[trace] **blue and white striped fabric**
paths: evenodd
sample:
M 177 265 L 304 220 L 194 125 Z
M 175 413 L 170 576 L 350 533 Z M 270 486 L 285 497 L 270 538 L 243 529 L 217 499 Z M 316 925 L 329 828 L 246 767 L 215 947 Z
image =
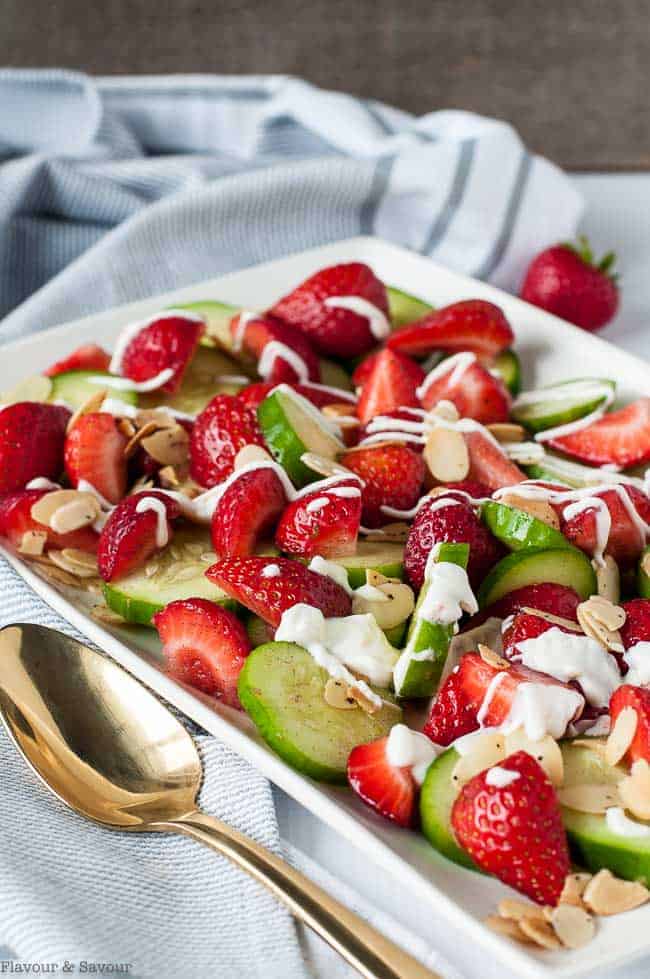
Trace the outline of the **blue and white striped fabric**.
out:
M 437 111 L 418 119 L 384 105 L 318 89 L 290 77 L 206 77 L 91 79 L 69 71 L 0 71 L 0 320 L 1 342 L 86 314 L 354 234 L 375 234 L 424 253 L 455 268 L 514 289 L 534 251 L 574 234 L 582 203 L 564 175 L 550 163 L 529 153 L 509 125 L 461 112 Z M 28 776 L 4 734 L 0 731 L 0 959 L 13 956 L 34 962 L 130 962 L 132 977 L 243 979 L 303 979 L 307 973 L 290 917 L 252 882 L 188 841 L 114 835 L 73 817 Z M 212 738 L 199 740 L 206 771 L 202 797 L 204 806 L 278 851 L 280 843 L 270 789 L 264 779 Z M 1 563 L 0 590 L 5 599 L 0 624 L 25 618 L 67 628 Z M 376 919 L 446 977 L 459 975 L 418 938 Z M 428 922 L 426 934 L 430 942 L 445 924 Z M 344 975 L 330 959 L 319 975 Z

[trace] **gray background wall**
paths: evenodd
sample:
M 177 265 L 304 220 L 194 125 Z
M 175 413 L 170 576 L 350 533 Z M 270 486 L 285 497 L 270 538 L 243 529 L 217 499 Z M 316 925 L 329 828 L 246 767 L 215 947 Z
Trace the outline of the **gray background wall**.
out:
M 0 0 L 0 63 L 18 66 L 63 65 L 97 73 L 216 72 L 273 72 L 298 74 L 324 86 L 374 97 L 420 114 L 438 107 L 458 107 L 503 117 L 516 125 L 530 145 L 571 168 L 650 167 L 650 0 L 349 0 L 97 0 Z

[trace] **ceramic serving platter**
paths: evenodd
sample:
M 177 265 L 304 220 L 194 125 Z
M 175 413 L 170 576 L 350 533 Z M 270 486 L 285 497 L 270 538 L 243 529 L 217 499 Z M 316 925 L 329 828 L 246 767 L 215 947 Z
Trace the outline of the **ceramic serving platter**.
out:
M 108 629 L 89 617 L 90 600 L 83 593 L 50 586 L 11 553 L 1 550 L 16 570 L 53 608 L 122 665 L 207 730 L 225 742 L 289 794 L 362 851 L 378 868 L 400 880 L 417 900 L 429 904 L 433 913 L 444 916 L 472 942 L 523 979 L 566 979 L 612 968 L 650 951 L 650 905 L 613 919 L 600 919 L 596 940 L 581 950 L 556 953 L 529 950 L 494 935 L 480 921 L 494 910 L 505 889 L 497 882 L 454 865 L 438 855 L 419 834 L 394 827 L 374 815 L 344 788 L 323 786 L 294 771 L 266 747 L 245 715 L 218 705 L 166 676 L 162 670 L 158 644 L 153 631 L 135 627 Z M 595 373 L 616 379 L 621 400 L 648 393 L 648 364 L 491 286 L 447 270 L 422 257 L 375 238 L 359 237 L 305 252 L 72 322 L 3 347 L 0 363 L 0 391 L 66 355 L 82 342 L 96 341 L 110 347 L 124 324 L 150 315 L 166 306 L 208 298 L 253 308 L 265 308 L 300 281 L 323 266 L 348 261 L 366 261 L 383 281 L 438 305 L 476 296 L 501 305 L 516 330 L 516 348 L 522 359 L 524 387 Z

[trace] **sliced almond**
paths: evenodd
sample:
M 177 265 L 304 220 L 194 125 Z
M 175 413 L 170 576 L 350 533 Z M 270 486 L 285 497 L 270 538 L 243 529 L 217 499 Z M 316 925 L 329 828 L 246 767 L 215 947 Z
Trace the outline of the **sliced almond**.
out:
M 582 947 L 590 942 L 595 934 L 595 923 L 592 917 L 582 908 L 575 905 L 561 903 L 551 911 L 551 924 L 556 935 L 564 947 L 575 949 Z
M 562 753 L 556 741 L 549 735 L 537 741 L 530 740 L 523 727 L 520 727 L 505 736 L 505 743 L 506 757 L 519 751 L 524 751 L 536 760 L 547 774 L 554 786 L 562 786 L 564 778 L 564 767 Z
M 117 428 L 126 439 L 129 440 L 135 435 L 137 428 L 129 418 L 120 418 L 117 422 Z
M 646 575 L 650 577 L 650 550 L 647 550 L 643 555 L 641 559 L 640 564 L 641 569 Z
M 84 415 L 100 411 L 103 402 L 107 394 L 107 390 L 98 390 L 87 399 L 76 411 L 69 420 L 65 432 L 70 433 L 78 420 Z
M 595 563 L 595 570 L 599 595 L 615 605 L 620 601 L 620 574 L 618 566 L 616 562 L 611 555 L 605 554 L 602 563 Z
M 636 818 L 642 820 L 650 820 L 650 766 L 647 761 L 640 759 L 633 763 L 629 776 L 622 779 L 618 786 L 621 799 L 624 807 Z
M 410 529 L 409 525 L 404 522 L 395 522 L 384 525 L 380 528 L 361 530 L 367 540 L 373 540 L 398 543 L 404 543 L 409 535 Z
M 558 790 L 558 797 L 561 805 L 579 812 L 595 814 L 602 814 L 609 808 L 620 805 L 620 798 L 617 786 L 603 783 L 587 783 L 563 787 Z
M 608 629 L 614 631 L 621 628 L 625 624 L 626 618 L 626 613 L 624 608 L 615 604 L 610 600 L 600 595 L 592 595 L 587 601 L 580 604 L 586 607 L 592 617 L 603 624 Z
M 66 570 L 52 564 L 46 565 L 39 563 L 37 570 L 40 575 L 52 583 L 57 584 L 63 584 L 69 587 L 79 588 L 81 586 L 80 579 Z
M 504 760 L 506 756 L 504 735 L 497 733 L 487 733 L 472 739 L 470 750 L 459 758 L 452 772 L 452 782 L 459 788 L 476 775 Z
M 498 670 L 506 670 L 510 669 L 512 665 L 510 661 L 501 656 L 488 646 L 482 643 L 478 643 L 478 651 L 481 657 L 484 662 Z
M 300 459 L 306 467 L 317 473 L 326 477 L 343 473 L 350 474 L 351 470 L 331 459 L 311 452 L 306 452 L 301 455 Z
M 367 697 L 363 690 L 353 684 L 348 687 L 348 695 L 354 699 L 360 708 L 369 714 L 373 714 L 377 712 L 381 709 L 374 701 Z
M 271 455 L 261 446 L 254 444 L 247 444 L 242 447 L 235 456 L 234 463 L 234 469 L 238 470 L 251 463 L 266 462 L 272 461 Z
M 358 709 L 358 704 L 354 697 L 349 694 L 348 684 L 339 679 L 330 677 L 325 685 L 324 692 L 324 698 L 327 704 L 333 708 L 345 710 Z
M 459 420 L 460 414 L 455 404 L 451 401 L 444 399 L 437 403 L 433 409 L 429 412 L 429 418 L 434 420 L 437 419 L 454 423 Z
M 388 583 L 393 583 L 400 584 L 402 579 L 396 578 L 391 578 L 384 575 L 380 572 L 374 569 L 366 569 L 366 584 L 379 588 L 380 585 Z
M 546 920 L 542 906 L 513 899 L 505 898 L 500 901 L 498 907 L 498 913 L 500 917 L 518 921 L 524 918 L 535 918 L 539 920 Z
M 158 471 L 158 476 L 161 486 L 172 489 L 178 487 L 180 481 L 176 469 L 172 466 L 165 466 Z
M 593 876 L 588 873 L 577 872 L 568 874 L 565 880 L 562 892 L 559 899 L 559 903 L 584 908 L 582 897 L 587 885 Z
M 636 733 L 638 722 L 638 716 L 636 710 L 630 706 L 625 706 L 618 715 L 606 743 L 605 758 L 608 765 L 614 766 L 623 758 L 630 746 Z
M 527 614 L 536 616 L 557 625 L 575 632 L 581 633 L 582 629 L 577 622 L 563 618 L 552 613 L 529 607 L 522 607 L 521 611 Z
M 137 429 L 125 446 L 123 452 L 124 457 L 128 459 L 134 455 L 141 442 L 150 435 L 159 430 L 160 426 L 156 421 L 151 420 L 141 427 Z
M 20 545 L 18 549 L 20 553 L 26 556 L 38 556 L 42 555 L 47 541 L 47 532 L 43 531 L 35 531 L 31 530 L 24 533 L 22 537 Z
M 516 423 L 506 422 L 500 423 L 492 423 L 485 426 L 500 443 L 518 443 L 524 441 L 526 434 L 524 427 Z
M 99 604 L 94 606 L 90 611 L 91 617 L 100 623 L 112 626 L 123 626 L 126 624 L 124 619 L 105 605 Z
M 466 479 L 470 465 L 468 449 L 462 433 L 454 429 L 436 426 L 429 433 L 423 454 L 424 459 L 432 476 L 440 482 L 454 482 Z
M 602 916 L 607 916 L 625 912 L 639 907 L 648 901 L 650 893 L 644 885 L 636 881 L 624 881 L 613 876 L 609 870 L 603 868 L 589 882 L 583 894 L 583 899 L 588 908 L 596 914 Z
M 97 567 L 90 569 L 75 564 L 67 558 L 62 550 L 51 549 L 48 553 L 53 564 L 77 578 L 93 577 L 97 577 Z
M 533 944 L 533 940 L 529 937 L 521 930 L 517 921 L 510 919 L 500 917 L 495 915 L 490 915 L 484 920 L 484 924 L 492 931 L 502 936 L 524 944 Z
M 613 630 L 609 628 L 593 613 L 592 606 L 589 605 L 590 599 L 589 602 L 581 603 L 577 609 L 577 615 L 578 621 L 584 633 L 591 638 L 597 641 L 607 649 L 617 652 L 623 652 L 624 650 L 620 633 L 618 630 Z
M 20 402 L 28 401 L 35 402 L 46 402 L 51 395 L 52 387 L 52 381 L 48 376 L 38 374 L 28 377 L 20 381 L 13 388 L 3 392 L 0 395 L 0 403 L 6 406 Z
M 98 575 L 98 567 L 96 555 L 76 548 L 64 548 L 61 552 L 62 556 L 73 566 L 81 569 L 94 575 Z
M 55 511 L 50 518 L 50 527 L 55 533 L 66 534 L 90 525 L 99 517 L 99 505 L 93 494 L 83 494 L 84 498 L 74 500 L 64 505 Z
M 354 415 L 355 406 L 350 403 L 336 403 L 325 405 L 321 410 L 323 415 L 334 420 L 342 430 L 357 428 L 361 424 L 359 418 Z
M 390 629 L 404 622 L 411 616 L 415 606 L 415 599 L 413 590 L 407 584 L 400 582 L 395 583 L 386 581 L 375 587 L 382 597 L 375 600 L 355 592 L 352 598 L 352 610 L 354 614 L 372 614 L 382 630 Z
M 156 409 L 142 409 L 137 412 L 134 420 L 135 428 L 139 429 L 143 428 L 152 423 L 155 423 L 157 429 L 172 428 L 179 423 L 176 418 L 168 411 Z
M 559 530 L 560 526 L 559 517 L 553 508 L 547 500 L 532 499 L 522 496 L 517 495 L 516 491 L 511 493 L 507 493 L 500 497 L 500 502 L 506 505 L 523 511 L 534 517 L 554 529 Z
M 63 507 L 71 503 L 82 501 L 93 515 L 87 523 L 92 523 L 99 514 L 99 505 L 97 499 L 92 493 L 80 492 L 76 490 L 55 490 L 45 494 L 31 506 L 30 514 L 35 521 L 51 528 L 51 520 L 54 514 Z
M 522 932 L 537 945 L 548 950 L 560 949 L 561 945 L 553 927 L 548 921 L 535 918 L 523 918 L 518 921 L 518 925 Z
M 180 466 L 187 462 L 189 450 L 189 434 L 182 425 L 177 425 L 172 428 L 161 429 L 142 439 L 142 446 L 153 459 L 163 465 Z

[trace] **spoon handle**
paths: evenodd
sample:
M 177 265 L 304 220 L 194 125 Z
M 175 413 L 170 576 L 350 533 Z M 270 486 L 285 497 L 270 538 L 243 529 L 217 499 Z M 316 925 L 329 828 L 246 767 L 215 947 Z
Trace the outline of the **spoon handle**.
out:
M 157 824 L 156 829 L 175 831 L 190 837 L 227 857 L 265 886 L 290 909 L 293 914 L 317 933 L 366 979 L 441 979 L 416 960 L 298 871 L 260 845 L 218 820 L 196 810 L 177 820 Z

